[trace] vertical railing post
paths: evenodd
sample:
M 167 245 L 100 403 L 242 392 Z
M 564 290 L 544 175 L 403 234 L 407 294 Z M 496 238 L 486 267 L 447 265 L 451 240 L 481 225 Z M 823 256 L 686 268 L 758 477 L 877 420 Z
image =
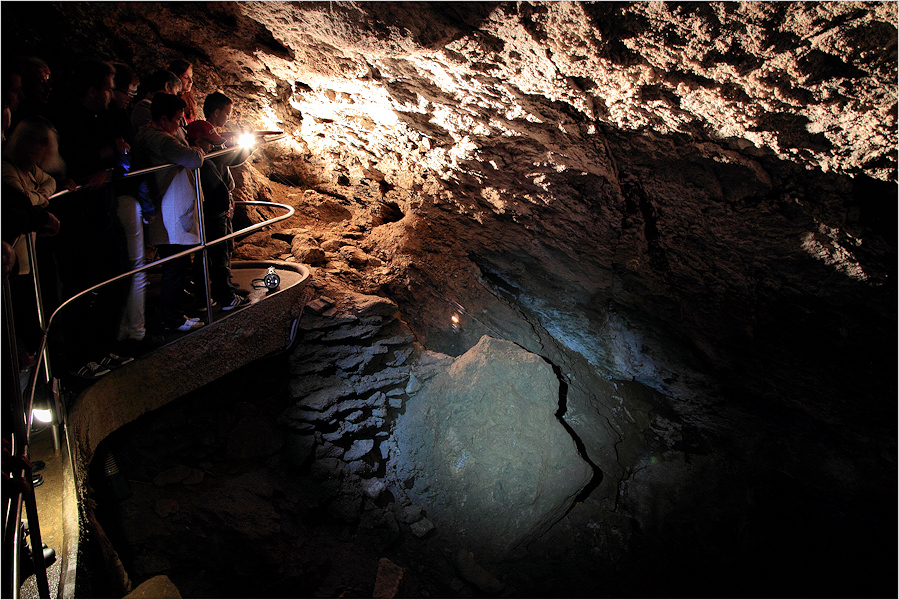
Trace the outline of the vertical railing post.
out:
M 36 234 L 32 232 L 27 235 L 27 251 L 30 263 L 36 302 L 36 306 L 39 326 L 42 332 L 46 335 L 47 328 L 39 277 L 35 244 Z M 59 424 L 62 420 L 59 412 L 61 407 L 55 401 L 51 407 L 51 426 L 53 437 L 54 451 L 58 453 L 60 449 L 60 441 Z M 34 367 L 36 371 L 40 370 L 43 363 L 46 383 L 50 383 L 52 379 L 51 367 L 49 357 L 48 340 L 43 340 L 42 350 Z M 30 378 L 32 385 L 37 385 L 37 377 Z
M 49 585 L 44 557 L 32 477 L 33 473 L 30 462 L 18 460 L 27 457 L 31 422 L 31 406 L 25 404 L 20 386 L 16 339 L 10 291 L 8 281 L 4 281 L 2 286 L 3 306 L 4 343 L 6 347 L 4 353 L 8 358 L 12 372 L 7 375 L 10 380 L 10 388 L 3 391 L 12 394 L 14 398 L 4 398 L 3 402 L 10 402 L 12 406 L 13 436 L 11 452 L 12 456 L 12 476 L 14 480 L 21 478 L 20 485 L 22 502 L 29 520 L 29 536 L 37 587 L 41 598 L 50 598 Z M 16 553 L 13 557 L 12 599 L 19 597 L 19 571 L 21 567 L 18 563 L 20 547 L 21 523 L 21 512 L 16 501 L 15 527 L 9 526 L 6 531 L 13 531 L 12 551 Z
M 200 241 L 203 271 L 203 287 L 207 318 L 207 324 L 211 324 L 213 319 L 210 289 L 208 257 L 207 250 L 205 246 L 206 242 L 205 231 L 205 221 L 203 209 L 203 199 L 201 185 L 201 167 L 194 170 L 196 193 L 196 202 Z
M 12 423 L 13 445 L 12 452 L 14 456 L 27 446 L 27 434 L 30 420 L 25 414 L 25 406 L 22 393 L 19 374 L 17 341 L 16 337 L 9 282 L 4 280 L 2 290 L 4 315 L 3 313 L 4 337 L 3 342 L 8 350 L 9 364 L 3 366 L 10 370 L 4 378 L 8 380 L 8 384 L 4 384 L 4 395 L 10 394 L 13 398 L 3 400 L 8 406 L 12 406 Z M 7 390 L 6 385 L 10 386 Z
M 15 599 L 19 597 L 19 575 L 21 567 L 21 548 L 20 544 L 22 511 L 21 493 L 10 494 L 10 513 L 8 513 L 3 534 L 3 541 L 12 540 L 9 544 L 4 544 L 4 562 L 3 597 Z
M 40 285 L 39 274 L 37 262 L 37 254 L 35 244 L 36 234 L 33 232 L 27 235 L 27 251 L 31 268 L 31 272 L 35 295 L 38 320 L 38 324 L 42 332 L 46 331 L 46 320 Z M 36 368 L 40 368 L 40 361 L 44 363 L 46 381 L 49 382 L 53 378 L 50 370 L 49 353 L 46 345 L 45 345 Z

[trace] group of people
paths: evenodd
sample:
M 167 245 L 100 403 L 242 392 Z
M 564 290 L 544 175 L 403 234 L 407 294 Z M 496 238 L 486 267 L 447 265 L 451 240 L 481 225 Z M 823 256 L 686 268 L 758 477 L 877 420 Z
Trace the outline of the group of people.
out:
M 229 168 L 248 160 L 249 148 L 207 159 L 206 155 L 229 144 L 224 132 L 234 103 L 219 91 L 207 95 L 200 110 L 193 91 L 193 65 L 180 59 L 151 74 L 144 83 L 144 96 L 134 104 L 142 80 L 127 64 L 89 60 L 76 65 L 67 94 L 56 98 L 49 66 L 39 58 L 21 57 L 2 67 L 3 135 L 2 165 L 3 255 L 4 278 L 9 279 L 21 356 L 26 367 L 40 341 L 35 299 L 28 272 L 36 266 L 47 316 L 67 299 L 107 279 L 147 264 L 149 247 L 161 258 L 171 257 L 201 242 L 197 197 L 200 193 L 207 242 L 231 233 L 234 181 Z M 147 323 L 147 277 L 144 271 L 98 291 L 59 314 L 64 318 L 50 345 L 69 373 L 95 380 L 163 341 Z M 191 300 L 205 304 L 205 287 L 197 254 L 178 257 L 163 264 L 157 320 L 161 331 L 189 331 L 204 324 L 198 316 L 188 317 Z M 231 280 L 230 257 L 233 246 L 230 240 L 207 248 L 209 283 L 213 304 L 231 311 L 247 301 Z M 36 236 L 36 265 L 29 264 L 25 236 Z M 129 172 L 169 164 L 176 166 L 141 176 L 125 177 Z M 194 169 L 200 169 L 200 181 L 195 181 Z M 72 193 L 53 196 L 63 189 Z

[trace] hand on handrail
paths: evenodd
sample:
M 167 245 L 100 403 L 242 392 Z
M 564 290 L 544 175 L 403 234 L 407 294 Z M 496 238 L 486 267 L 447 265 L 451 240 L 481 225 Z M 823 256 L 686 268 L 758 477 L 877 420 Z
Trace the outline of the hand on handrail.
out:
M 125 179 L 144 175 L 176 166 L 172 164 L 162 165 L 133 171 L 116 180 Z M 280 131 L 256 131 L 252 134 L 264 138 L 257 143 L 267 143 L 280 140 L 285 134 Z M 205 154 L 204 158 L 209 159 L 248 149 L 242 146 L 233 146 L 222 150 Z M 74 192 L 81 188 L 86 186 L 70 186 L 67 181 L 65 186 L 66 188 L 49 197 L 53 199 L 68 193 Z M 105 174 L 106 179 L 99 185 L 111 181 L 111 174 Z M 271 139 L 264 139 L 265 136 L 276 135 Z M 87 187 L 96 187 L 88 183 Z
M 53 213 L 47 213 L 49 220 L 39 229 L 37 231 L 38 236 L 44 237 L 53 236 L 59 233 L 60 227 L 60 223 Z

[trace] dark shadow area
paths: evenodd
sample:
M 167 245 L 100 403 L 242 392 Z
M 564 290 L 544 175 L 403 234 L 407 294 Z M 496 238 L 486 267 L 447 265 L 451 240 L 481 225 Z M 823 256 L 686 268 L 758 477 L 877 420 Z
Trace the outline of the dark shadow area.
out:
M 603 474 L 600 468 L 590 459 L 583 441 L 565 420 L 564 416 L 567 411 L 568 383 L 566 382 L 561 370 L 558 366 L 544 358 L 551 367 L 559 382 L 559 408 L 555 414 L 555 416 L 571 437 L 582 459 L 589 464 L 593 472 L 593 476 L 588 484 L 578 494 L 574 499 L 574 503 L 584 502 L 601 483 L 603 479 Z
M 392 494 L 386 493 L 375 502 L 352 491 L 348 478 L 329 471 L 327 465 L 335 459 L 310 453 L 304 461 L 297 461 L 296 433 L 276 426 L 277 417 L 290 405 L 291 353 L 285 352 L 252 363 L 121 428 L 108 438 L 105 447 L 114 449 L 117 465 L 133 493 L 126 497 L 110 495 L 105 481 L 106 451 L 98 451 L 91 472 L 91 514 L 107 535 L 96 536 L 98 548 L 111 541 L 134 584 L 163 573 L 175 583 L 183 597 L 240 598 L 371 597 L 380 558 L 387 557 L 407 570 L 402 583 L 402 597 L 477 597 L 471 587 L 452 588 L 453 568 L 439 549 L 431 548 L 426 540 L 402 533 L 393 517 Z M 115 587 L 116 574 L 106 569 L 109 553 L 98 552 L 79 584 L 96 597 Z

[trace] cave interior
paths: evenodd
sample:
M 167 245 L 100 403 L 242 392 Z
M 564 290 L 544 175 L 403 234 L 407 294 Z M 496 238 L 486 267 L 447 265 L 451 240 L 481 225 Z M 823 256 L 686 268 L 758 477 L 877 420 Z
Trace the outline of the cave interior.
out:
M 286 132 L 234 171 L 237 199 L 283 202 L 297 209 L 292 219 L 238 241 L 234 260 L 288 260 L 310 265 L 312 276 L 298 344 L 290 353 L 256 361 L 114 432 L 94 454 L 90 509 L 125 566 L 114 584 L 103 551 L 84 563 L 83 595 L 121 595 L 152 576 L 166 574 L 185 597 L 369 597 L 378 585 L 385 597 L 893 597 L 897 594 L 896 447 L 897 4 L 893 2 L 319 2 L 101 3 L 3 3 L 3 56 L 39 55 L 53 70 L 53 100 L 64 103 L 68 73 L 86 57 L 128 63 L 142 78 L 178 57 L 192 62 L 197 99 L 218 89 L 234 100 L 230 127 Z M 131 490 L 124 498 L 104 483 L 102 459 L 113 451 Z M 235 216 L 235 227 L 259 217 L 249 208 Z

